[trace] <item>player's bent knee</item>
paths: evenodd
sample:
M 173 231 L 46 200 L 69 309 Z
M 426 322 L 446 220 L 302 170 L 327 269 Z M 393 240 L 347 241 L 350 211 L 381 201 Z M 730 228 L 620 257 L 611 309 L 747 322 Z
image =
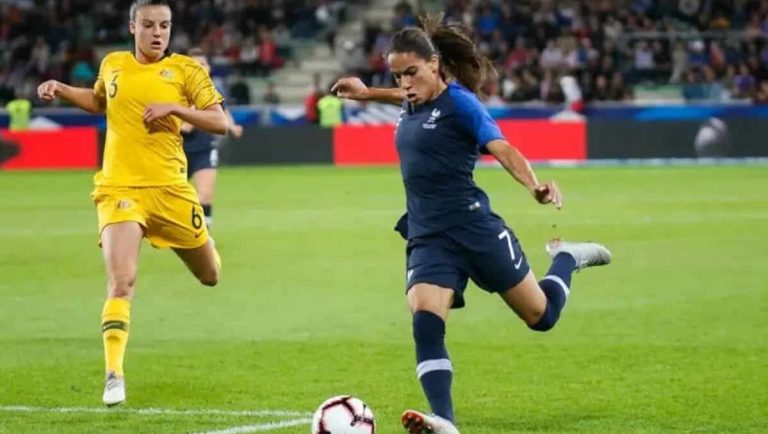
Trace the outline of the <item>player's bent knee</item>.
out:
M 559 319 L 559 313 L 551 309 L 546 309 L 539 319 L 533 323 L 527 322 L 530 329 L 535 331 L 544 332 L 551 330 L 555 326 Z
M 525 310 L 516 312 L 521 319 L 530 327 L 534 325 L 539 322 L 546 312 L 546 309 L 531 308 Z
M 418 299 L 413 299 L 409 301 L 410 308 L 413 312 L 424 311 L 432 312 L 436 310 L 438 305 L 435 301 Z
M 197 276 L 199 280 L 203 285 L 212 287 L 217 285 L 219 280 L 219 272 L 216 267 L 212 267 L 212 268 L 204 271 Z

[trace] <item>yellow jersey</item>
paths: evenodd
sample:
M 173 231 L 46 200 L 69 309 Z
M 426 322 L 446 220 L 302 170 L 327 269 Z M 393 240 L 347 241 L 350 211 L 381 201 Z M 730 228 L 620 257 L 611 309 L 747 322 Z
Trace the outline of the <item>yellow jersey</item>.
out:
M 157 120 L 151 124 L 145 124 L 143 114 L 148 104 L 171 103 L 202 110 L 212 105 L 222 103 L 223 99 L 209 76 L 199 63 L 187 56 L 172 54 L 152 64 L 140 64 L 131 51 L 109 53 L 102 61 L 94 89 L 97 96 L 105 98 L 107 129 L 102 169 L 94 178 L 95 185 L 143 187 L 169 185 L 187 182 L 187 166 L 180 129 L 182 122 L 180 118 L 173 116 Z

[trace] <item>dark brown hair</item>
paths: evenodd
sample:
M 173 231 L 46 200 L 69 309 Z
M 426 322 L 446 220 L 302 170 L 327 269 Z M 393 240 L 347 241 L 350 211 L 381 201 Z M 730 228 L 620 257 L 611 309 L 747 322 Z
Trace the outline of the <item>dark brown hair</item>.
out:
M 146 6 L 167 6 L 170 10 L 170 5 L 168 0 L 135 0 L 131 5 L 129 13 L 130 18 L 131 22 L 136 20 L 136 14 L 139 8 Z
M 400 53 L 412 52 L 424 60 L 430 60 L 432 55 L 438 55 L 440 62 L 440 76 L 447 81 L 454 79 L 477 94 L 481 94 L 481 88 L 487 80 L 496 76 L 496 72 L 490 61 L 483 55 L 478 52 L 475 44 L 461 25 L 453 23 L 443 23 L 444 14 L 420 16 L 420 28 L 412 27 L 404 28 L 393 35 L 389 52 Z

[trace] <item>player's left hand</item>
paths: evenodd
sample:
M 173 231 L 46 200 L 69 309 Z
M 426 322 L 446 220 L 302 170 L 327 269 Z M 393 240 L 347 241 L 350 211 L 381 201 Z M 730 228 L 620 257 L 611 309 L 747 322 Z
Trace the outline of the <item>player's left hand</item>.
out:
M 172 104 L 151 104 L 146 107 L 144 112 L 143 117 L 145 123 L 151 123 L 157 120 L 173 114 L 178 105 Z
M 563 198 L 559 188 L 555 181 L 550 181 L 538 185 L 533 188 L 532 193 L 537 201 L 542 204 L 547 204 L 551 203 L 555 205 L 557 209 L 561 209 L 562 207 Z

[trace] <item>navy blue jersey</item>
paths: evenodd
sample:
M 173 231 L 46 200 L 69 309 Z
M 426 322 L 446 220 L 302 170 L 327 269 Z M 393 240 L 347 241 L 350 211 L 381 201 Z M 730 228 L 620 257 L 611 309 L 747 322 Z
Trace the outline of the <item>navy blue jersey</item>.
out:
M 206 150 L 190 152 L 186 152 L 187 162 L 188 164 L 187 177 L 190 178 L 197 172 L 204 169 L 216 169 L 218 164 L 218 151 L 216 148 L 206 149 Z
M 210 151 L 213 147 L 215 140 L 217 139 L 215 135 L 206 132 L 197 128 L 187 133 L 182 133 L 183 141 L 183 147 L 185 154 Z
M 396 130 L 396 142 L 407 199 L 408 223 L 407 233 L 409 239 L 434 233 L 481 218 L 490 216 L 492 212 L 487 195 L 474 183 L 473 172 L 478 156 L 493 139 L 504 139 L 499 128 L 475 94 L 459 84 L 450 83 L 445 91 L 433 101 L 417 106 L 404 102 Z

